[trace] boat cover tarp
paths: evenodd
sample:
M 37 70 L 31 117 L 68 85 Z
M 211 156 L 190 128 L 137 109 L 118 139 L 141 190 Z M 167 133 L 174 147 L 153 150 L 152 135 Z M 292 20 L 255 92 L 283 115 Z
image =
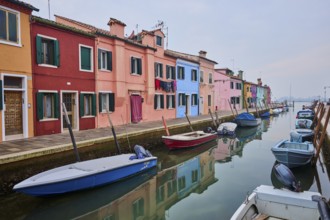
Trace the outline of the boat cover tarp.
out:
M 291 131 L 290 134 L 290 141 L 293 142 L 297 142 L 301 143 L 302 141 L 302 135 L 295 131 Z
M 261 113 L 261 117 L 270 117 L 270 112 L 266 111 L 268 112 L 266 112 L 262 114 Z
M 254 116 L 252 114 L 245 112 L 246 113 L 242 113 L 238 115 L 237 114 L 236 120 L 256 120 Z
M 129 158 L 130 160 L 137 159 L 144 159 L 146 157 L 152 157 L 152 155 L 149 151 L 144 149 L 143 147 L 139 145 L 135 145 L 134 148 L 134 150 L 136 155 L 134 155 Z

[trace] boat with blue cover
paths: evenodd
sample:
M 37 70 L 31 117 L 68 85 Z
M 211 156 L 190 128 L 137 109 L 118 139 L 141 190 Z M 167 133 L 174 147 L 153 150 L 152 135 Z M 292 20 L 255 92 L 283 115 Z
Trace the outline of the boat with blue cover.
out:
M 236 119 L 235 117 L 234 121 L 238 126 L 245 127 L 252 127 L 257 126 L 261 123 L 261 119 L 256 119 L 252 114 L 245 112 L 236 116 Z

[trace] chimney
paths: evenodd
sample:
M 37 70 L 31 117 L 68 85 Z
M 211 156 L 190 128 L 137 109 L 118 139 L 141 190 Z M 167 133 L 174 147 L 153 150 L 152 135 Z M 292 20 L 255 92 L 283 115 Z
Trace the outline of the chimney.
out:
M 261 86 L 262 86 L 262 83 L 261 78 L 258 78 L 257 81 L 258 81 L 258 85 Z
M 202 50 L 200 51 L 199 52 L 199 56 L 205 58 L 207 53 L 208 52 Z
M 112 18 L 111 17 L 108 23 L 108 24 L 110 27 L 110 33 L 111 35 L 115 35 L 120 38 L 124 38 L 124 31 L 126 24 L 116 19 Z
M 243 72 L 244 71 L 240 70 L 238 72 L 238 77 L 241 79 L 243 79 Z

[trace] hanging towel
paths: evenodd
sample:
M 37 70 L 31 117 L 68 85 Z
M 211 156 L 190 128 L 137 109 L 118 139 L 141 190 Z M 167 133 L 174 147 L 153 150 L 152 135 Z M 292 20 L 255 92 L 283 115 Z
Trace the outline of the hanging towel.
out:
M 156 90 L 161 88 L 161 84 L 160 86 L 161 82 L 159 79 L 155 79 L 155 88 Z

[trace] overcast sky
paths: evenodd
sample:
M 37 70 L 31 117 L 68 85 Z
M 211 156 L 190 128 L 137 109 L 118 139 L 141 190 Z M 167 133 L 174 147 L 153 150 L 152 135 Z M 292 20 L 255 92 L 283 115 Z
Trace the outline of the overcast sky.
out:
M 290 83 L 292 96 L 299 97 L 320 96 L 324 98 L 324 86 L 330 86 L 330 0 L 168 0 L 164 1 L 154 0 L 96 0 L 92 1 L 82 0 L 50 0 L 50 18 L 54 21 L 54 14 L 81 21 L 108 30 L 107 22 L 111 16 L 127 24 L 125 32 L 128 36 L 133 30 L 151 30 L 160 21 L 164 21 L 168 29 L 168 49 L 196 55 L 201 50 L 207 51 L 207 58 L 218 62 L 217 68 L 227 67 L 235 71 L 244 70 L 244 79 L 255 83 L 260 76 L 263 82 L 271 87 L 274 99 L 290 95 Z M 32 14 L 48 19 L 48 0 L 24 0 L 41 10 Z M 330 97 L 330 87 L 327 91 L 327 97 Z

